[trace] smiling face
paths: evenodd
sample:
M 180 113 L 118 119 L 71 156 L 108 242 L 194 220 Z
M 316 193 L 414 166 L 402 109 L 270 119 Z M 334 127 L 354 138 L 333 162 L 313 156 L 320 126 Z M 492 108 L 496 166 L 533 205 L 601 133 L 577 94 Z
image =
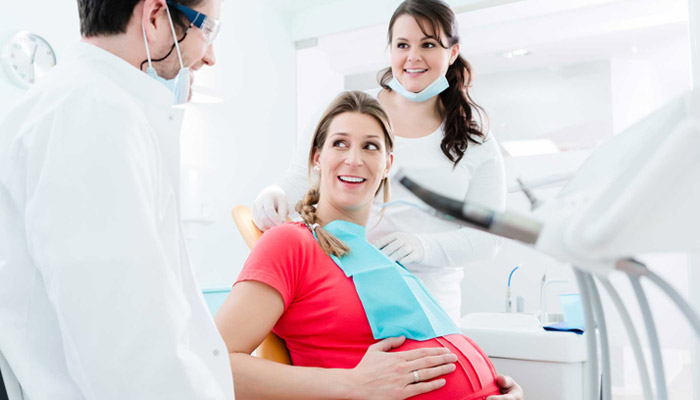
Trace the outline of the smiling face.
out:
M 372 202 L 384 177 L 388 173 L 393 161 L 393 155 L 388 154 L 384 129 L 378 120 L 372 116 L 356 112 L 345 112 L 335 116 L 330 123 L 325 141 L 321 149 L 314 152 L 313 159 L 314 167 L 320 168 L 320 179 L 319 188 L 320 198 L 318 207 L 336 214 L 332 219 L 338 219 L 344 216 L 369 213 Z
M 393 76 L 409 91 L 416 93 L 422 90 L 446 73 L 449 67 L 459 55 L 459 43 L 449 47 L 448 39 L 442 31 L 433 33 L 431 23 L 423 22 L 423 29 L 412 15 L 405 14 L 398 17 L 391 28 L 391 67 Z M 438 42 L 438 33 L 443 43 Z

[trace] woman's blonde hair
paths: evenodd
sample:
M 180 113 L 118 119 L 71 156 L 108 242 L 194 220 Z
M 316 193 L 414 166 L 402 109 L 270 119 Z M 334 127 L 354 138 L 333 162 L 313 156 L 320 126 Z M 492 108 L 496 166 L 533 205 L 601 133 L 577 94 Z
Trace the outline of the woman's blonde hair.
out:
M 387 154 L 393 150 L 393 131 L 387 114 L 375 99 L 361 91 L 346 91 L 337 96 L 325 111 L 316 128 L 308 160 L 309 174 L 312 168 L 315 153 L 320 152 L 326 141 L 331 123 L 336 116 L 348 112 L 363 114 L 373 117 L 382 126 Z M 351 250 L 344 243 L 320 226 L 316 214 L 316 206 L 320 200 L 319 183 L 315 182 L 295 208 L 300 215 L 305 223 L 314 231 L 321 247 L 326 254 L 341 257 Z M 375 195 L 384 190 L 384 202 L 388 201 L 390 197 L 390 185 L 388 177 L 384 177 Z

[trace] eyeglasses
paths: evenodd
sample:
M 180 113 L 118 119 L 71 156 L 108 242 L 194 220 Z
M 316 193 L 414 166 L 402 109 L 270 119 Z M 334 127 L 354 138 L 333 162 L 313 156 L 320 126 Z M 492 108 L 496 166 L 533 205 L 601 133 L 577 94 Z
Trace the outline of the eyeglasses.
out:
M 170 0 L 166 0 L 168 5 L 174 7 L 179 11 L 183 13 L 190 22 L 190 27 L 194 26 L 201 30 L 204 35 L 208 46 L 212 43 L 218 34 L 221 26 L 220 21 L 209 17 L 202 13 Z

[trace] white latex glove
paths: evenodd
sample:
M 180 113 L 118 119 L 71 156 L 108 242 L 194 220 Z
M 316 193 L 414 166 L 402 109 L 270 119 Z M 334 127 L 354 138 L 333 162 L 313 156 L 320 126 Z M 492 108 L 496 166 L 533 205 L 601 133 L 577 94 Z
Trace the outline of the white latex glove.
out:
M 512 378 L 508 376 L 498 375 L 496 381 L 501 391 L 502 395 L 498 396 L 489 396 L 486 400 L 524 400 L 524 393 L 522 389 Z
M 286 221 L 288 214 L 287 199 L 283 189 L 276 185 L 270 185 L 261 191 L 254 202 L 253 209 L 253 220 L 255 224 L 260 230 L 264 231 L 276 226 L 280 225 Z
M 419 263 L 423 261 L 424 255 L 424 248 L 420 240 L 414 234 L 403 232 L 394 232 L 383 237 L 377 240 L 374 245 L 393 261 L 397 261 L 402 264 L 415 263 Z

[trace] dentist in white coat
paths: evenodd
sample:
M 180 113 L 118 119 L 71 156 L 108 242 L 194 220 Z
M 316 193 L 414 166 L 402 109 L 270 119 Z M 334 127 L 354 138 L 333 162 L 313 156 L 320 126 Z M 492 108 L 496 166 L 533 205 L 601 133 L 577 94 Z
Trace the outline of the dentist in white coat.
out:
M 233 399 L 233 386 L 227 350 L 207 310 L 188 261 L 180 225 L 178 205 L 178 151 L 182 112 L 172 105 L 188 100 L 191 72 L 215 62 L 211 41 L 217 34 L 221 0 L 78 0 L 82 39 L 68 59 L 20 100 L 0 124 L 0 349 L 17 378 L 26 399 L 38 400 L 51 399 Z M 148 73 L 140 68 L 146 59 L 151 66 Z

